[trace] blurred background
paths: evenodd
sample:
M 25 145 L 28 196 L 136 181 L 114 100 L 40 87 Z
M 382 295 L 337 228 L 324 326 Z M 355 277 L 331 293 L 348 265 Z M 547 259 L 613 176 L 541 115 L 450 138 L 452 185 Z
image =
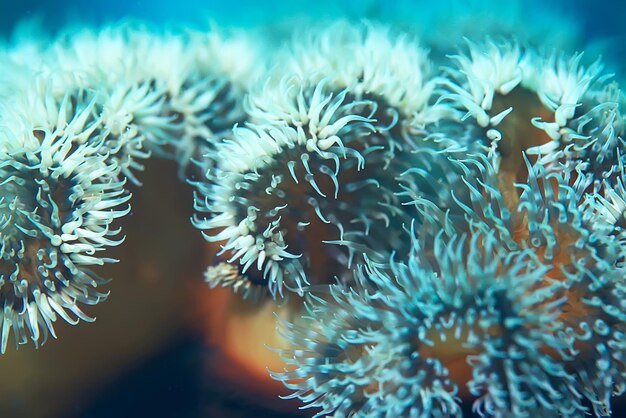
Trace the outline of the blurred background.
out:
M 272 304 L 248 310 L 227 291 L 209 292 L 201 276 L 212 251 L 189 222 L 192 212 L 192 189 L 178 180 L 173 162 L 151 160 L 141 178 L 145 186 L 133 189 L 132 214 L 121 223 L 128 240 L 110 254 L 123 262 L 98 270 L 102 276 L 114 278 L 107 288 L 111 293 L 107 301 L 85 311 L 98 319 L 95 323 L 70 326 L 60 321 L 55 326 L 59 340 L 52 340 L 36 351 L 31 345 L 10 349 L 0 360 L 0 416 L 8 418 L 203 417 L 282 417 L 311 416 L 307 412 L 298 414 L 295 403 L 279 401 L 276 395 L 287 392 L 265 375 L 265 364 L 277 364 L 275 355 L 266 349 L 260 339 L 240 337 L 273 334 Z M 493 1 L 323 0 L 262 1 L 250 0 L 226 1 L 97 0 L 81 1 L 61 0 L 0 0 L 0 36 L 8 40 L 24 20 L 50 35 L 69 26 L 100 26 L 129 19 L 148 22 L 156 27 L 208 28 L 210 24 L 233 27 L 265 27 L 272 31 L 303 21 L 343 18 L 379 20 L 416 31 L 436 50 L 444 36 L 448 47 L 461 42 L 461 35 L 467 32 L 513 31 L 548 49 L 559 47 L 590 50 L 590 54 L 602 53 L 609 69 L 623 80 L 626 69 L 626 1 L 591 2 L 583 0 L 510 2 L 505 6 Z M 547 28 L 562 36 L 560 45 L 541 45 L 542 35 Z M 623 402 L 618 402 L 613 416 L 626 416 Z M 231 344 L 236 355 L 226 355 L 223 348 Z M 234 326 L 224 327 L 224 317 L 233 318 Z

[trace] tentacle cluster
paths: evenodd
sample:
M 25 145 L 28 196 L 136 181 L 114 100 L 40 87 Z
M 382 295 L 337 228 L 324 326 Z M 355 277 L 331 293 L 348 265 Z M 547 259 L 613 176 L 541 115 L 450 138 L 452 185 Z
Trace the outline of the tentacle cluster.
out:
M 267 283 L 272 294 L 282 294 L 283 285 L 301 293 L 305 285 L 327 283 L 334 276 L 349 281 L 349 268 L 366 255 L 381 262 L 394 250 L 405 254 L 409 248 L 402 236 L 413 218 L 410 206 L 403 207 L 397 193 L 402 192 L 396 179 L 405 170 L 436 171 L 445 177 L 445 161 L 432 161 L 438 151 L 446 147 L 442 139 L 428 134 L 428 127 L 450 112 L 448 108 L 431 100 L 435 85 L 423 50 L 403 37 L 395 37 L 380 27 L 341 27 L 307 38 L 303 44 L 296 43 L 295 53 L 284 66 L 295 69 L 292 74 L 281 73 L 248 98 L 247 109 L 251 122 L 246 127 L 234 129 L 234 140 L 219 144 L 216 150 L 220 164 L 198 188 L 197 210 L 208 215 L 196 218 L 196 225 L 207 232 L 206 239 L 223 243 L 222 250 L 228 261 L 240 264 L 242 274 L 260 275 Z M 446 194 L 425 182 L 420 193 L 438 196 Z
M 174 158 L 196 189 L 194 225 L 222 249 L 205 275 L 210 287 L 229 286 L 250 298 L 285 296 L 285 289 L 306 297 L 309 314 L 283 326 L 284 336 L 294 347 L 281 352 L 289 368 L 274 375 L 319 416 L 461 416 L 460 397 L 473 397 L 475 410 L 484 416 L 503 417 L 609 415 L 611 398 L 626 390 L 625 186 L 623 93 L 604 73 L 600 61 L 585 65 L 582 54 L 546 54 L 509 40 L 471 43 L 439 72 L 415 39 L 374 24 L 338 24 L 304 33 L 280 52 L 256 54 L 246 36 L 224 38 L 216 34 L 156 34 L 146 29 L 126 28 L 66 35 L 48 45 L 36 42 L 0 52 L 0 70 L 9 74 L 0 88 L 0 350 L 5 351 L 11 328 L 18 343 L 44 341 L 58 316 L 70 322 L 90 319 L 80 308 L 106 298 L 92 266 L 114 261 L 98 253 L 121 242 L 114 221 L 128 213 L 126 179 L 137 183 L 143 160 L 153 154 Z
M 603 178 L 614 177 L 618 161 L 623 154 L 624 118 L 619 109 L 625 98 L 616 83 L 609 83 L 610 75 L 602 73 L 602 64 L 598 60 L 587 66 L 582 63 L 583 54 L 568 56 L 563 53 L 542 54 L 514 43 L 504 41 L 482 44 L 468 43 L 469 53 L 454 56 L 455 64 L 447 69 L 452 78 L 444 82 L 446 93 L 442 96 L 442 100 L 450 100 L 456 108 L 466 112 L 465 118 L 471 117 L 483 130 L 475 139 L 487 144 L 505 173 L 510 172 L 518 180 L 524 181 L 517 171 L 524 168 L 519 153 L 511 151 L 520 148 L 541 161 L 550 171 L 579 170 L 594 179 L 594 189 L 601 187 Z
M 371 263 L 358 274 L 360 287 L 355 290 L 333 287 L 331 302 L 315 298 L 311 310 L 311 320 L 303 327 L 287 324 L 284 331 L 295 350 L 282 352 L 291 371 L 273 374 L 309 407 L 322 408 L 318 415 L 409 416 L 458 416 L 457 396 L 462 382 L 476 399 L 475 408 L 487 416 L 584 415 L 588 401 L 599 417 L 610 411 L 610 394 L 624 391 L 623 323 L 624 305 L 618 297 L 623 292 L 622 247 L 612 236 L 613 228 L 598 228 L 589 218 L 591 212 L 585 204 L 591 185 L 603 181 L 614 169 L 600 172 L 588 169 L 603 159 L 581 151 L 601 140 L 582 133 L 587 124 L 614 124 L 605 130 L 604 143 L 612 150 L 605 159 L 619 165 L 619 142 L 613 134 L 621 127 L 615 106 L 594 107 L 599 93 L 591 87 L 602 80 L 599 63 L 587 69 L 579 67 L 580 56 L 542 61 L 513 44 L 502 47 L 491 44 L 487 52 L 470 43 L 470 57 L 458 56 L 459 69 L 449 71 L 460 82 L 442 82 L 450 92 L 442 96 L 475 120 L 469 136 L 484 129 L 475 139 L 486 144 L 484 154 L 449 155 L 460 175 L 445 205 L 408 188 L 415 183 L 408 173 L 423 173 L 416 166 L 397 178 L 405 188 L 427 228 L 416 233 L 413 250 L 406 264 L 393 264 L 390 273 Z M 528 124 L 545 132 L 539 143 L 498 144 L 526 131 L 517 122 L 499 131 L 497 127 L 519 107 Z M 536 95 L 535 103 L 517 103 L 506 108 L 501 99 L 521 87 Z M 620 202 L 615 191 L 615 187 L 594 192 L 613 214 Z M 458 358 L 472 369 L 471 379 L 458 377 L 444 365 Z M 591 109 L 584 118 L 574 113 L 577 107 Z M 576 147 L 569 142 L 590 140 L 589 145 Z M 543 112 L 552 115 L 553 122 L 542 121 Z M 533 165 L 525 153 L 539 155 Z M 535 104 L 545 109 L 533 115 Z M 438 227 L 442 232 L 435 237 L 430 232 Z M 583 133 L 596 133 L 603 128 L 593 128 Z M 501 176 L 511 170 L 515 176 Z
M 93 101 L 73 108 L 65 99 L 57 110 L 40 115 L 49 121 L 56 120 L 50 126 L 33 124 L 27 121 L 40 109 L 34 108 L 3 108 L 0 142 L 0 237 L 1 241 L 0 288 L 2 303 L 2 334 L 0 348 L 5 353 L 10 330 L 14 330 L 16 342 L 23 345 L 30 338 L 36 345 L 45 341 L 49 333 L 54 336 L 53 324 L 57 319 L 57 315 L 71 323 L 76 323 L 80 319 L 92 321 L 81 309 L 79 304 L 96 304 L 108 296 L 97 288 L 106 281 L 90 271 L 89 267 L 115 261 L 99 255 L 100 250 L 122 243 L 117 237 L 120 231 L 112 228 L 112 222 L 130 211 L 126 204 L 130 196 L 124 190 L 124 181 L 120 176 L 120 166 L 102 150 L 105 137 L 94 137 L 101 121 L 93 117 Z
M 468 242 L 462 239 L 445 243 L 441 235 L 435 239 L 434 253 L 430 261 L 416 257 L 407 264 L 395 262 L 389 274 L 371 265 L 357 272 L 360 288 L 352 290 L 334 290 L 332 302 L 316 301 L 311 306 L 312 324 L 305 328 L 288 329 L 287 336 L 295 351 L 283 351 L 285 362 L 296 369 L 273 374 L 309 406 L 322 408 L 317 416 L 418 416 L 461 416 L 459 401 L 459 365 L 455 363 L 456 370 L 448 367 L 454 357 L 467 358 L 473 368 L 473 378 L 469 383 L 472 394 L 480 398 L 475 407 L 497 415 L 501 411 L 512 411 L 515 416 L 528 416 L 528 412 L 539 406 L 538 399 L 555 403 L 554 408 L 565 406 L 574 398 L 568 385 L 573 379 L 562 378 L 564 368 L 544 351 L 562 352 L 565 347 L 554 335 L 558 328 L 554 321 L 563 305 L 563 300 L 551 301 L 553 290 L 540 288 L 546 268 L 528 250 L 507 258 L 495 256 L 489 238 L 482 242 L 475 238 Z M 380 288 L 376 291 L 367 291 L 373 284 Z M 415 246 L 416 253 L 425 250 Z
M 85 30 L 68 33 L 37 54 L 43 65 L 32 68 L 31 72 L 52 74 L 55 80 L 47 94 L 61 98 L 71 91 L 77 93 L 87 90 L 97 92 L 99 96 L 98 106 L 105 126 L 119 142 L 123 142 L 128 167 L 123 167 L 124 174 L 138 183 L 133 173 L 142 168 L 139 160 L 148 157 L 147 151 L 178 160 L 182 179 L 196 172 L 189 170 L 192 160 L 203 161 L 202 169 L 206 169 L 208 162 L 202 158 L 213 143 L 229 135 L 232 126 L 245 120 L 242 104 L 243 94 L 255 79 L 255 64 L 262 68 L 264 63 L 254 63 L 255 51 L 250 40 L 242 34 L 226 38 L 217 32 L 204 33 L 194 32 L 185 35 L 156 33 L 147 29 L 130 26 L 110 28 L 100 32 Z M 30 84 L 33 76 L 22 77 L 22 84 Z M 247 59 L 236 59 L 234 54 L 240 54 Z
M 120 231 L 113 226 L 114 221 L 130 212 L 126 180 L 140 184 L 137 174 L 143 167 L 142 161 L 153 153 L 178 159 L 181 174 L 187 174 L 191 159 L 201 159 L 207 148 L 244 116 L 241 103 L 244 87 L 251 78 L 250 61 L 233 60 L 230 54 L 244 52 L 251 45 L 245 37 L 224 38 L 217 34 L 190 33 L 185 36 L 159 34 L 135 27 L 116 27 L 97 32 L 84 30 L 63 35 L 49 42 L 20 45 L 2 54 L 6 59 L 0 66 L 10 74 L 1 87 L 0 180 L 2 260 L 0 266 L 0 289 L 3 312 L 1 351 L 5 351 L 11 327 L 19 345 L 31 338 L 37 346 L 54 333 L 53 324 L 58 315 L 73 324 L 78 319 L 91 320 L 81 309 L 81 304 L 95 304 L 108 296 L 98 288 L 107 281 L 90 271 L 91 266 L 116 261 L 100 255 L 101 251 L 121 243 Z
M 626 376 L 623 335 L 626 306 L 623 301 L 624 279 L 622 244 L 612 236 L 613 228 L 600 228 L 589 220 L 590 211 L 584 202 L 586 186 L 528 163 L 528 184 L 523 184 L 519 203 L 512 217 L 497 186 L 495 169 L 485 155 L 471 160 L 471 164 L 483 167 L 463 179 L 463 187 L 469 188 L 470 204 L 456 200 L 466 213 L 466 222 L 450 222 L 445 213 L 433 205 L 421 208 L 432 225 L 440 225 L 438 233 L 417 230 L 413 235 L 413 249 L 406 261 L 383 268 L 377 263 L 370 262 L 357 274 L 359 286 L 349 289 L 335 285 L 330 300 L 313 298 L 310 318 L 303 324 L 283 326 L 284 333 L 295 349 L 281 352 L 290 369 L 272 375 L 286 384 L 309 407 L 322 408 L 318 415 L 409 416 L 459 416 L 458 394 L 465 392 L 474 397 L 474 408 L 484 416 L 585 416 L 589 403 L 598 417 L 610 413 L 610 396 L 623 393 Z

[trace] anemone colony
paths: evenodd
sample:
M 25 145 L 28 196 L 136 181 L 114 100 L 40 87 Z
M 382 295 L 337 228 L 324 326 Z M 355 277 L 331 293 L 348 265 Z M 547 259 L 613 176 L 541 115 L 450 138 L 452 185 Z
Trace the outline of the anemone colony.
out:
M 477 413 L 497 417 L 610 415 L 611 399 L 626 389 L 626 289 L 624 279 L 626 193 L 624 96 L 598 60 L 587 65 L 581 54 L 545 53 L 505 38 L 472 42 L 441 63 L 411 37 L 378 25 L 338 23 L 306 34 L 284 47 L 271 47 L 240 34 L 223 37 L 215 33 L 159 34 L 136 28 L 85 31 L 48 42 L 20 42 L 3 48 L 0 125 L 0 277 L 2 353 L 6 348 L 11 327 L 17 344 L 44 342 L 58 316 L 71 323 L 90 319 L 79 307 L 106 299 L 99 287 L 105 282 L 89 267 L 115 261 L 98 253 L 123 241 L 114 221 L 129 213 L 127 181 L 138 184 L 143 160 L 154 155 L 177 160 L 181 176 L 196 187 L 194 226 L 222 248 L 205 274 L 210 287 L 229 286 L 250 298 L 302 298 L 307 313 L 280 328 L 292 348 L 280 351 L 288 368 L 270 373 L 319 416 L 461 416 L 460 399 L 472 399 Z

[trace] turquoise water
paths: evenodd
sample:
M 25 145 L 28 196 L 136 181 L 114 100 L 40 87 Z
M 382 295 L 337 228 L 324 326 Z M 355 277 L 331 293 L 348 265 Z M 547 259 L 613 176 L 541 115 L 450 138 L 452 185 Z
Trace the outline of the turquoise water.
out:
M 496 0 L 475 0 L 464 2 L 451 0 L 437 2 L 402 0 L 387 2 L 382 0 L 348 1 L 321 0 L 317 1 L 267 1 L 241 0 L 236 2 L 208 1 L 116 1 L 96 0 L 87 2 L 67 0 L 55 1 L 34 1 L 14 2 L 3 0 L 0 4 L 0 33 L 8 34 L 24 19 L 37 19 L 39 25 L 47 31 L 56 31 L 68 25 L 100 26 L 107 23 L 131 19 L 155 24 L 159 26 L 190 27 L 205 27 L 208 20 L 223 26 L 252 27 L 260 25 L 275 25 L 300 19 L 311 20 L 346 18 L 351 20 L 370 19 L 401 26 L 410 26 L 429 24 L 435 15 L 439 21 L 467 13 L 491 19 L 504 7 Z M 533 0 L 521 2 L 508 2 L 502 15 L 505 21 L 511 19 L 511 10 L 522 14 L 516 18 L 523 29 L 533 31 L 533 26 L 551 26 L 555 32 L 561 32 L 574 21 L 577 29 L 586 42 L 600 42 L 607 46 L 605 56 L 617 66 L 624 66 L 622 57 L 626 54 L 626 48 L 623 41 L 626 36 L 623 20 L 626 13 L 626 4 L 617 0 L 610 0 L 594 3 L 583 0 L 552 0 L 548 1 Z

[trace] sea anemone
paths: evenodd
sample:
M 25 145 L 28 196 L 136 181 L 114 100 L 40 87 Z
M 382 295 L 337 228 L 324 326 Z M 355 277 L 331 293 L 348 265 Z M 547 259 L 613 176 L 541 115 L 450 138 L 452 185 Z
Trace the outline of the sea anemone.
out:
M 1 352 L 5 351 L 12 327 L 17 344 L 45 342 L 58 316 L 71 323 L 89 319 L 80 305 L 97 303 L 108 296 L 99 290 L 104 281 L 89 268 L 114 261 L 98 253 L 123 241 L 112 223 L 129 212 L 126 179 L 138 184 L 142 160 L 154 155 L 175 159 L 181 176 L 196 187 L 194 224 L 210 242 L 221 246 L 204 278 L 211 287 L 230 287 L 247 298 L 281 297 L 296 291 L 295 312 L 304 302 L 309 315 L 290 317 L 281 330 L 293 347 L 281 352 L 289 368 L 271 376 L 283 382 L 308 407 L 321 409 L 316 416 L 460 416 L 460 398 L 474 398 L 474 408 L 485 417 L 609 414 L 611 397 L 626 391 L 626 261 L 626 195 L 624 94 L 604 73 L 600 60 L 586 65 L 581 54 L 544 53 L 508 39 L 472 42 L 439 73 L 417 40 L 380 25 L 339 23 L 297 34 L 297 39 L 276 54 L 260 53 L 248 36 L 223 37 L 217 33 L 162 34 L 131 26 L 63 34 L 48 47 L 38 42 L 3 54 L 0 69 L 11 73 L 0 89 L 0 256 Z
M 46 48 L 40 47 L 31 57 L 31 63 L 26 62 L 22 54 L 9 55 L 17 65 L 30 68 L 13 89 L 13 94 L 22 94 L 36 74 L 53 74 L 56 81 L 46 93 L 58 99 L 70 91 L 95 91 L 99 93 L 98 107 L 103 119 L 103 126 L 116 138 L 131 138 L 127 151 L 134 153 L 134 157 L 126 160 L 132 166 L 121 169 L 128 178 L 139 184 L 134 174 L 143 168 L 139 162 L 148 156 L 148 151 L 177 160 L 181 179 L 195 173 L 189 171 L 191 161 L 200 161 L 211 143 L 228 136 L 233 125 L 243 121 L 242 97 L 249 83 L 254 83 L 256 67 L 251 65 L 256 53 L 249 38 L 241 34 L 225 37 L 216 30 L 209 33 L 191 32 L 185 35 L 159 33 L 137 25 L 127 24 L 109 27 L 97 32 L 85 29 L 68 31 L 62 34 Z M 242 55 L 243 59 L 234 59 L 234 55 Z
M 113 262 L 112 258 L 102 257 L 98 253 L 108 247 L 118 245 L 123 239 L 116 239 L 120 231 L 112 228 L 112 223 L 129 212 L 130 208 L 124 206 L 130 197 L 124 189 L 124 180 L 120 178 L 120 166 L 103 151 L 105 137 L 94 134 L 101 130 L 101 120 L 94 117 L 94 101 L 72 104 L 71 97 L 66 97 L 58 104 L 49 99 L 42 101 L 42 106 L 21 107 L 18 101 L 3 103 L 0 136 L 0 253 L 1 257 L 0 272 L 2 311 L 2 335 L 0 350 L 5 352 L 11 328 L 14 333 L 17 344 L 24 344 L 29 338 L 37 345 L 46 341 L 48 333 L 55 337 L 53 326 L 58 316 L 75 325 L 79 320 L 92 321 L 80 308 L 80 304 L 94 305 L 108 296 L 97 288 L 107 281 L 90 271 L 90 266 Z M 33 121 L 48 121 L 39 125 Z
M 500 174 L 500 184 L 512 188 L 515 182 L 525 182 L 525 169 L 520 150 L 537 159 L 550 171 L 580 170 L 594 179 L 594 188 L 600 187 L 603 179 L 613 176 L 617 168 L 619 154 L 624 156 L 624 117 L 620 112 L 620 106 L 625 100 L 616 83 L 607 83 L 610 76 L 602 73 L 602 63 L 598 60 L 587 66 L 582 65 L 582 54 L 567 55 L 563 53 L 544 54 L 510 41 L 475 43 L 468 41 L 469 54 L 454 55 L 455 65 L 446 69 L 452 78 L 444 82 L 449 93 L 443 95 L 442 100 L 452 100 L 453 106 L 466 112 L 465 118 L 473 120 L 483 132 L 476 135 L 476 140 L 487 143 L 496 159 Z
M 546 270 L 528 250 L 506 257 L 498 256 L 491 242 L 494 238 L 475 235 L 470 241 L 460 238 L 446 243 L 440 235 L 434 240 L 432 261 L 414 256 L 407 264 L 392 263 L 391 273 L 387 273 L 369 264 L 355 273 L 359 286 L 350 290 L 334 288 L 329 302 L 318 299 L 310 304 L 311 318 L 304 327 L 283 327 L 294 349 L 281 352 L 291 370 L 271 375 L 282 382 L 309 407 L 322 409 L 314 416 L 413 416 L 417 417 L 460 416 L 460 388 L 465 380 L 463 359 L 474 368 L 469 390 L 479 399 L 475 406 L 494 416 L 505 416 L 509 411 L 516 416 L 527 416 L 544 403 L 563 410 L 575 410 L 575 398 L 568 386 L 572 381 L 563 371 L 563 366 L 544 351 L 562 352 L 567 347 L 553 335 L 559 330 L 557 319 L 563 300 L 550 301 L 556 290 L 540 287 Z M 414 247 L 416 254 L 432 249 Z
M 393 37 L 388 29 L 366 26 L 348 26 L 341 24 L 321 34 L 311 35 L 303 43 L 295 42 L 296 56 L 283 65 L 294 69 L 292 73 L 275 75 L 261 90 L 250 95 L 246 107 L 251 123 L 235 128 L 233 138 L 217 145 L 215 159 L 221 162 L 198 187 L 197 210 L 209 216 L 196 216 L 195 223 L 208 240 L 223 243 L 221 252 L 229 263 L 236 262 L 241 266 L 240 277 L 260 276 L 256 283 L 267 283 L 271 295 L 282 294 L 283 287 L 301 294 L 304 286 L 330 283 L 335 275 L 341 280 L 350 280 L 349 268 L 366 254 L 381 263 L 391 251 L 406 253 L 409 247 L 401 237 L 413 218 L 410 206 L 403 207 L 396 193 L 403 191 L 395 178 L 408 169 L 429 173 L 445 187 L 448 174 L 435 154 L 451 145 L 436 135 L 430 135 L 427 128 L 452 110 L 431 101 L 435 86 L 425 53 L 417 44 L 401 36 Z M 421 194 L 438 196 L 444 193 L 432 184 L 423 183 Z M 219 277 L 213 283 L 225 283 Z
M 94 303 L 107 297 L 95 288 L 105 282 L 85 267 L 114 260 L 95 257 L 95 252 L 120 243 L 113 239 L 121 231 L 110 228 L 110 224 L 131 210 L 117 208 L 130 200 L 125 185 L 127 178 L 139 186 L 136 173 L 143 169 L 142 161 L 153 153 L 178 159 L 182 177 L 193 158 L 198 159 L 218 136 L 230 131 L 231 126 L 243 118 L 241 99 L 244 84 L 253 79 L 245 60 L 234 61 L 230 54 L 241 52 L 250 45 L 245 37 L 226 39 L 217 34 L 158 35 L 141 28 L 122 26 L 95 32 L 84 30 L 62 35 L 48 45 L 38 43 L 4 51 L 7 60 L 1 65 L 9 71 L 11 83 L 1 87 L 3 106 L 1 140 L 3 145 L 2 197 L 3 281 L 14 283 L 14 290 L 6 290 L 1 297 L 5 312 L 2 349 L 4 353 L 10 328 L 14 328 L 17 342 L 24 343 L 28 330 L 35 344 L 39 344 L 41 324 L 46 339 L 48 331 L 54 335 L 55 312 L 74 324 L 65 311 L 75 312 L 80 318 L 88 319 L 77 303 Z M 205 170 L 209 165 L 206 159 L 202 164 Z
M 467 223 L 440 223 L 440 232 L 433 236 L 416 227 L 412 236 L 413 249 L 406 261 L 389 263 L 389 267 L 370 262 L 356 272 L 357 286 L 350 288 L 334 285 L 329 297 L 312 296 L 309 316 L 296 325 L 285 323 L 282 330 L 294 349 L 280 352 L 289 367 L 284 373 L 272 373 L 309 407 L 323 408 L 316 416 L 331 414 L 335 416 L 459 416 L 459 395 L 475 397 L 474 408 L 484 416 L 585 415 L 590 403 L 596 416 L 610 414 L 610 397 L 623 393 L 626 381 L 626 363 L 624 339 L 626 312 L 622 244 L 612 236 L 613 229 L 595 226 L 584 192 L 588 184 L 581 180 L 570 187 L 571 179 L 527 163 L 529 184 L 518 185 L 522 191 L 514 216 L 494 208 L 507 208 L 496 184 L 494 168 L 485 156 L 471 159 L 469 164 L 481 164 L 483 178 L 464 177 L 462 184 L 471 190 L 472 204 L 465 206 Z M 423 208 L 433 210 L 429 219 L 445 219 L 445 215 L 432 205 Z

